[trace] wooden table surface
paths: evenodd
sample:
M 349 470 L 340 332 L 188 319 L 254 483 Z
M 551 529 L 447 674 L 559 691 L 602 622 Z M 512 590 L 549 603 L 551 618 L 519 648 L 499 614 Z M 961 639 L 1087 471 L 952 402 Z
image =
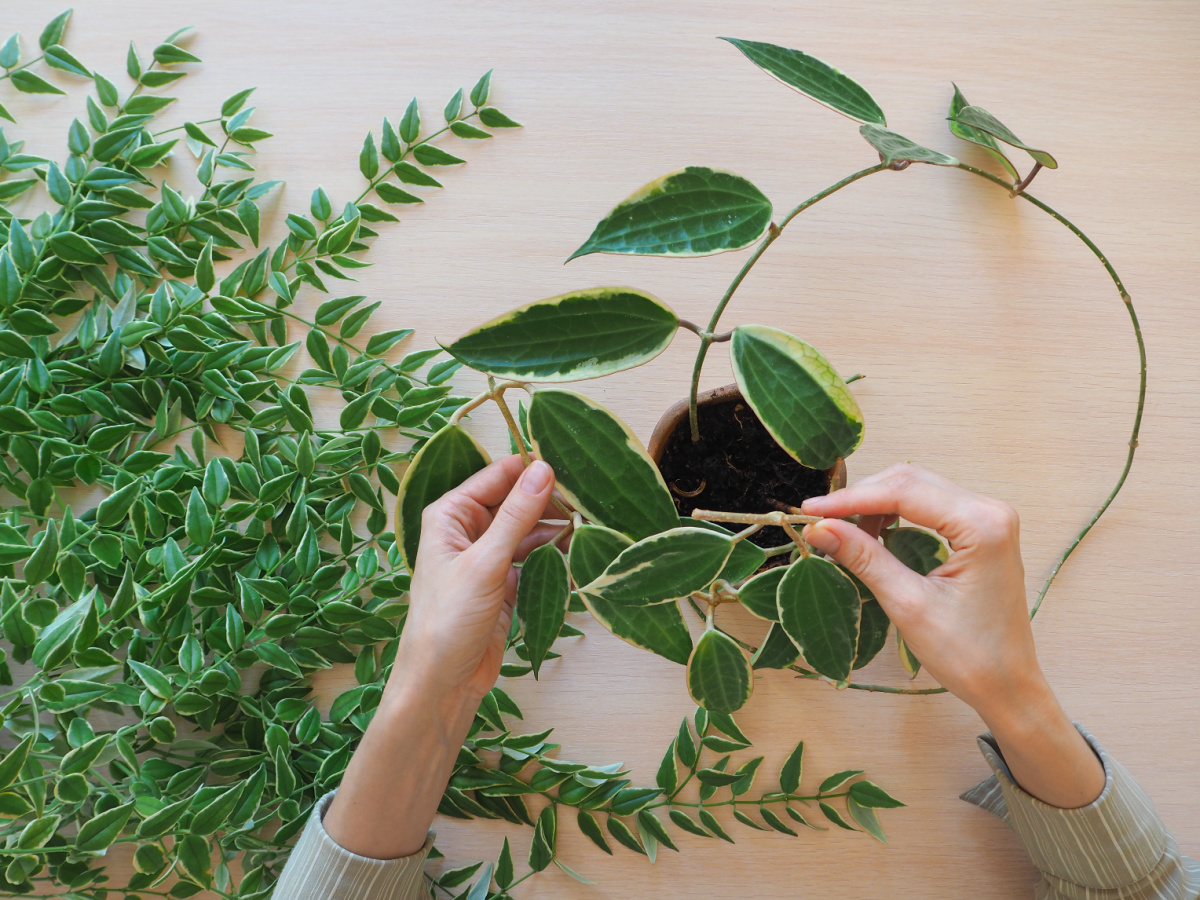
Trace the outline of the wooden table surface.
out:
M 631 284 L 654 292 L 693 320 L 705 317 L 744 257 L 739 253 L 689 261 L 592 256 L 561 265 L 614 202 L 664 172 L 692 163 L 732 169 L 752 179 L 783 210 L 873 160 L 851 123 L 771 81 L 715 35 L 728 34 L 801 48 L 834 63 L 869 87 L 899 132 L 980 165 L 984 158 L 946 132 L 951 81 L 1061 163 L 1039 176 L 1031 191 L 1075 220 L 1102 246 L 1124 278 L 1142 318 L 1152 372 L 1140 452 L 1124 493 L 1064 571 L 1035 624 L 1042 662 L 1065 705 L 1142 781 L 1184 847 L 1200 853 L 1200 754 L 1196 752 L 1200 557 L 1190 513 L 1200 502 L 1200 303 L 1197 48 L 1200 8 L 1190 2 L 865 2 L 447 2 L 361 3 L 91 0 L 79 4 L 66 42 L 82 60 L 117 81 L 129 37 L 144 53 L 179 25 L 198 26 L 189 47 L 204 59 L 167 124 L 208 117 L 232 91 L 257 84 L 255 124 L 278 135 L 262 145 L 259 172 L 288 181 L 275 213 L 305 209 L 317 183 L 339 203 L 362 188 L 355 161 L 365 132 L 418 95 L 432 117 L 454 90 L 494 66 L 494 102 L 527 127 L 466 148 L 469 165 L 446 173 L 446 191 L 382 232 L 360 278 L 363 293 L 384 301 L 375 328 L 416 327 L 415 346 L 429 346 L 522 302 L 596 284 Z M 1118 477 L 1136 401 L 1137 355 L 1127 315 L 1097 261 L 1066 231 L 1033 208 L 962 172 L 915 166 L 855 185 L 799 218 L 748 278 L 725 321 L 778 325 L 818 345 L 843 373 L 868 376 L 853 387 L 869 423 L 864 446 L 849 462 L 852 480 L 899 460 L 914 460 L 1020 509 L 1030 592 Z M 840 768 L 860 768 L 910 805 L 881 815 L 891 845 L 839 831 L 790 838 L 729 823 L 737 846 L 685 836 L 653 866 L 624 850 L 607 859 L 566 820 L 560 826 L 562 858 L 600 885 L 581 887 L 554 869 L 526 884 L 525 897 L 1002 898 L 1028 896 L 1036 873 L 1005 826 L 956 797 L 988 772 L 974 745 L 979 719 L 953 696 L 909 697 L 843 691 L 766 672 L 738 720 L 766 757 L 762 778 L 772 778 L 796 739 L 807 740 L 806 784 Z M 506 685 L 525 710 L 528 731 L 554 726 L 565 758 L 628 765 L 647 784 L 681 717 L 692 710 L 679 667 L 622 643 L 589 620 L 542 677 Z M 584 386 L 647 438 L 659 414 L 686 391 L 694 342 L 685 334 L 652 365 Z M 60 155 L 67 122 L 83 112 L 80 94 L 19 105 L 21 125 L 4 127 L 35 152 Z M 508 832 L 523 862 L 530 830 L 477 822 L 438 824 L 450 865 L 494 857 Z M 33 38 L 58 4 L 14 3 L 4 24 Z M 905 684 L 891 645 L 866 672 L 878 683 Z M 497 421 L 484 414 L 474 430 L 498 452 L 505 446 Z M 724 351 L 711 354 L 703 386 L 730 380 Z M 750 619 L 728 623 L 750 639 L 758 634 Z

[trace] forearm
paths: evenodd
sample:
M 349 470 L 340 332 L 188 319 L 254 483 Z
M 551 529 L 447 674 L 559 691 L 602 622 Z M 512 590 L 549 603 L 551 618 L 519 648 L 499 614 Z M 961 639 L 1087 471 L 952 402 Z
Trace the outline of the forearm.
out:
M 413 854 L 422 847 L 478 703 L 464 694 L 439 695 L 427 690 L 415 679 L 397 679 L 394 675 L 375 715 L 349 765 L 324 823 L 328 834 L 344 848 L 362 856 L 378 859 L 392 859 Z
M 976 708 L 992 733 L 1015 780 L 1026 792 L 1052 806 L 1064 809 L 1079 808 L 1092 803 L 1104 789 L 1105 775 L 1103 765 L 1067 716 L 1041 673 L 1032 674 L 1020 688 L 995 699 L 979 703 Z

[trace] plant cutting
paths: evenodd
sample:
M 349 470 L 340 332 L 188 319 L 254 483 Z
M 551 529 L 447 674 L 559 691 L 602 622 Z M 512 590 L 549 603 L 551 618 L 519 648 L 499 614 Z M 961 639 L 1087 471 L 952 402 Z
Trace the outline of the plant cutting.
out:
M 527 304 L 481 325 L 445 346 L 457 360 L 487 377 L 487 389 L 457 411 L 417 454 L 402 481 L 396 522 L 400 553 L 412 565 L 424 506 L 486 464 L 489 454 L 462 428 L 463 417 L 485 401 L 499 406 L 516 451 L 554 466 L 569 553 L 549 544 L 532 555 L 517 610 L 535 677 L 571 606 L 582 607 L 618 637 L 687 667 L 686 681 L 693 700 L 711 712 L 732 713 L 752 694 L 755 668 L 786 668 L 841 688 L 884 689 L 850 680 L 884 647 L 891 623 L 864 585 L 833 562 L 811 552 L 796 528 L 815 519 L 799 513 L 802 500 L 845 483 L 844 461 L 863 441 L 864 421 L 849 384 L 825 356 L 801 337 L 767 324 L 743 324 L 721 332 L 722 316 L 744 279 L 797 215 L 866 177 L 924 164 L 978 176 L 1048 213 L 1084 242 L 1111 275 L 1134 326 L 1141 362 L 1139 404 L 1124 470 L 1112 493 L 1059 559 L 1034 606 L 1035 613 L 1059 568 L 1118 492 L 1133 460 L 1145 391 L 1145 352 L 1134 308 L 1111 264 L 1081 230 L 1026 191 L 1040 170 L 1058 168 L 1053 155 L 1023 142 L 993 114 L 969 103 L 955 85 L 948 118 L 952 135 L 986 150 L 1006 173 L 999 177 L 891 131 L 880 105 L 863 86 L 814 56 L 772 44 L 725 38 L 750 61 L 784 84 L 859 124 L 860 133 L 879 160 L 805 199 L 774 222 L 774 205 L 750 180 L 731 172 L 693 165 L 647 183 L 612 209 L 568 260 L 593 253 L 691 257 L 755 247 L 702 326 L 680 317 L 670 305 L 646 292 L 626 287 L 590 287 Z M 648 364 L 682 331 L 699 339 L 688 398 L 662 418 L 647 450 L 616 413 L 564 385 Z M 906 565 L 926 575 L 949 553 L 936 534 L 895 526 L 882 539 Z M 750 648 L 716 626 L 715 611 L 736 602 L 771 624 L 759 647 Z M 736 384 L 700 394 L 702 366 L 713 344 L 728 345 Z M 704 619 L 704 632 L 694 643 L 680 608 L 685 601 Z M 899 657 L 913 678 L 921 666 L 897 634 Z M 1010 156 L 1015 148 L 1033 160 L 1023 178 Z M 529 394 L 513 413 L 506 396 L 516 389 Z

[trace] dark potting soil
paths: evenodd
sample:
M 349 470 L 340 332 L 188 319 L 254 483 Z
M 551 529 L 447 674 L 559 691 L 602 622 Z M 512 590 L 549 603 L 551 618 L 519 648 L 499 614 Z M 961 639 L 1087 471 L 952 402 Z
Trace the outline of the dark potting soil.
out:
M 686 415 L 667 440 L 659 466 L 680 514 L 689 516 L 695 508 L 739 512 L 764 513 L 799 506 L 807 498 L 827 493 L 831 482 L 826 472 L 802 466 L 780 447 L 744 400 L 735 399 L 699 406 L 698 417 L 701 438 L 697 443 L 691 440 L 689 422 Z M 790 540 L 780 527 L 766 527 L 751 536 L 750 540 L 762 547 L 778 546 Z M 734 531 L 744 526 L 728 525 Z

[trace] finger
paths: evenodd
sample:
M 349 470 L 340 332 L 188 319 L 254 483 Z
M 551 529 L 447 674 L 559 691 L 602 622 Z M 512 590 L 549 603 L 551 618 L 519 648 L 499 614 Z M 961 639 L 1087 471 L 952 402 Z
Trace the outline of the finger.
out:
M 450 493 L 457 493 L 487 508 L 495 507 L 502 503 L 518 480 L 525 467 L 520 457 L 513 455 L 495 461 L 469 478 Z
M 972 509 L 982 498 L 927 470 L 906 464 L 893 467 L 852 486 L 821 497 L 815 497 L 805 501 L 801 509 L 807 514 L 841 518 L 851 515 L 900 515 L 917 525 L 933 529 L 948 539 L 953 547 L 968 539 L 972 531 Z
M 919 604 L 926 587 L 924 578 L 906 567 L 879 542 L 854 524 L 836 519 L 827 519 L 804 527 L 803 538 L 812 546 L 823 551 L 856 576 L 868 587 L 891 617 L 895 611 L 903 617 L 906 612 Z
M 549 523 L 539 523 L 522 539 L 518 545 L 513 557 L 514 561 L 523 561 L 532 550 L 553 540 L 556 535 L 563 531 L 563 526 Z
M 511 560 L 516 552 L 520 543 L 536 527 L 554 483 L 553 470 L 544 462 L 539 460 L 533 462 L 523 473 L 496 513 L 491 523 L 475 545 L 479 553 L 499 559 Z

